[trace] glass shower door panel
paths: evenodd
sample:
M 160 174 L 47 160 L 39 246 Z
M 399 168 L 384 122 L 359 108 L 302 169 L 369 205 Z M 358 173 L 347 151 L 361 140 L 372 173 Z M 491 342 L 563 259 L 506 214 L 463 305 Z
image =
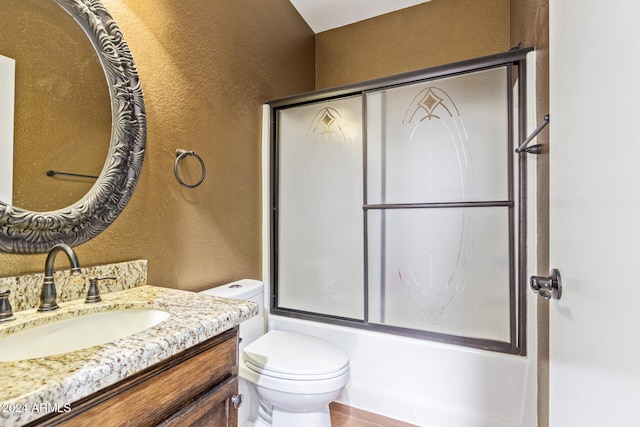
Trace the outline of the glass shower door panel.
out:
M 510 342 L 510 276 L 508 214 L 508 207 L 490 208 L 417 209 L 373 210 L 368 211 L 368 228 L 369 322 L 458 336 Z
M 506 66 L 461 75 L 367 93 L 367 195 L 369 204 L 410 203 L 429 203 L 492 200 L 505 200 L 508 196 L 508 124 L 509 110 Z
M 284 109 L 278 112 L 279 193 L 278 198 L 278 307 L 361 320 L 364 316 L 364 300 L 362 186 L 362 98 L 359 96 Z

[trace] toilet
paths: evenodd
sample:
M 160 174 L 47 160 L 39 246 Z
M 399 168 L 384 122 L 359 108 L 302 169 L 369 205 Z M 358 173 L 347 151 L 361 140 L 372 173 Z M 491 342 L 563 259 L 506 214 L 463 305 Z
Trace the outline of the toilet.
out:
M 311 336 L 286 331 L 274 330 L 265 333 L 264 300 L 263 282 L 251 279 L 245 279 L 203 291 L 204 294 L 236 299 L 249 300 L 259 305 L 259 315 L 240 324 L 239 391 L 245 398 L 239 409 L 238 422 L 239 427 L 251 426 L 256 427 L 289 427 L 294 426 L 317 427 L 331 427 L 329 403 L 337 397 L 349 381 L 349 359 L 346 352 L 330 342 Z

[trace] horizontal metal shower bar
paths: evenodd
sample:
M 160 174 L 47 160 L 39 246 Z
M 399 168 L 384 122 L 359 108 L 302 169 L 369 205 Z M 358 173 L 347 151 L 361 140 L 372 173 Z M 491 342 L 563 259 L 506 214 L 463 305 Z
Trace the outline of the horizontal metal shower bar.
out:
M 466 208 L 489 207 L 513 207 L 515 202 L 506 200 L 508 201 L 489 201 L 467 202 L 448 202 L 426 203 L 410 203 L 388 204 L 366 204 L 362 206 L 364 210 L 400 209 L 423 209 L 446 208 Z

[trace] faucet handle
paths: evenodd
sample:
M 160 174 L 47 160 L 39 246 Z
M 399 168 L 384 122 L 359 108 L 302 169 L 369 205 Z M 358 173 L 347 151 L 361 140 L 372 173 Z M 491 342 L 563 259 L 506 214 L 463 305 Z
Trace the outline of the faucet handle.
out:
M 105 280 L 116 280 L 116 277 L 105 277 L 101 278 L 90 278 L 89 281 L 90 283 L 87 295 L 84 303 L 96 303 L 102 301 L 99 290 L 98 285 L 98 281 Z
M 12 308 L 10 302 L 8 298 L 10 294 L 10 290 L 0 291 L 0 322 L 10 321 L 14 319 Z

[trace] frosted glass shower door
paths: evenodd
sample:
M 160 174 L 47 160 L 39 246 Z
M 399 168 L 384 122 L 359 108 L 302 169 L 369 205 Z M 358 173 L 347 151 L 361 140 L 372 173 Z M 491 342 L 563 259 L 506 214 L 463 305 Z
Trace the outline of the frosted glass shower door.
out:
M 510 256 L 513 203 L 509 149 L 509 87 L 507 66 L 367 93 L 367 192 L 366 196 L 368 247 L 369 322 L 383 325 L 464 337 L 509 342 L 511 330 L 511 292 L 514 273 Z
M 363 223 L 362 205 L 363 201 L 362 180 L 362 96 L 348 98 L 293 107 L 278 111 L 278 221 L 280 225 L 278 233 L 278 250 L 280 262 L 278 266 L 278 307 L 320 314 L 360 320 L 364 318 Z
M 276 100 L 269 103 L 271 114 L 271 273 L 273 314 L 519 355 L 526 354 L 527 226 L 527 154 L 515 150 L 526 138 L 526 55 L 530 47 L 449 65 Z

